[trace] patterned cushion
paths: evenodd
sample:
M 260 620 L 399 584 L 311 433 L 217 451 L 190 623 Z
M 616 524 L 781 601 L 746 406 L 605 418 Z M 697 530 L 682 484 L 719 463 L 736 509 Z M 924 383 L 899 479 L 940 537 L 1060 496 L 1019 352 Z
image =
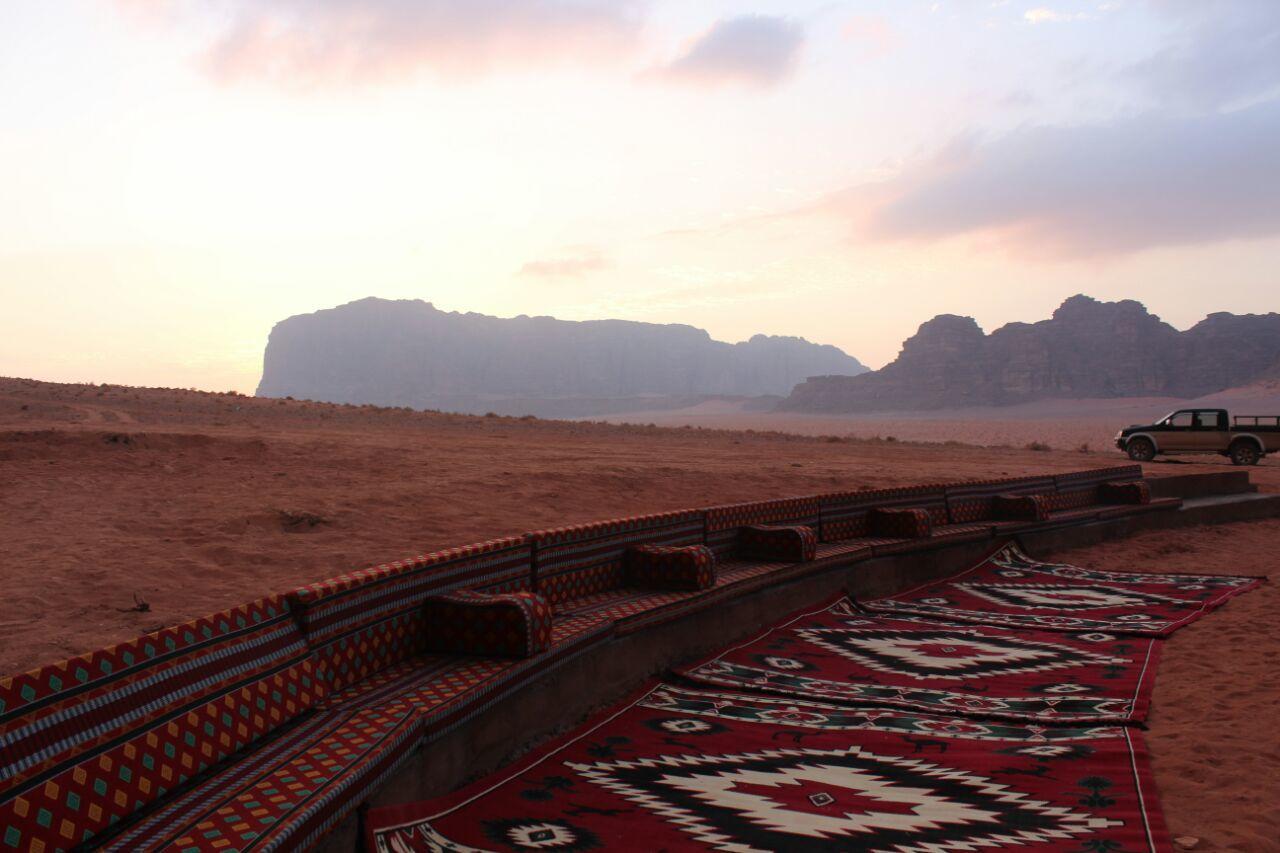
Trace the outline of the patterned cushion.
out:
M 998 519 L 993 507 L 997 495 L 1051 494 L 1057 490 L 1052 476 L 1010 478 L 954 484 L 946 487 L 946 498 L 950 524 L 967 524 Z
M 556 607 L 568 601 L 623 586 L 626 554 L 632 546 L 643 544 L 678 546 L 703 544 L 703 513 L 693 510 L 616 519 L 574 526 L 536 531 L 528 534 L 535 548 L 536 590 Z
M 731 557 L 738 550 L 740 533 L 744 527 L 755 525 L 804 525 L 816 530 L 820 522 L 820 508 L 817 496 L 810 496 L 716 506 L 706 510 L 707 545 L 722 559 Z
M 356 807 L 371 797 L 411 754 L 422 733 L 416 709 L 403 703 L 388 707 L 324 712 L 309 716 L 256 749 L 175 796 L 117 834 L 103 846 L 107 851 L 167 850 L 224 850 L 251 851 L 307 849 Z
M 1056 493 L 1050 497 L 1051 512 L 1061 513 L 1070 510 L 1077 510 L 1093 506 L 1102 502 L 1100 493 L 1103 486 L 1110 482 L 1125 482 L 1139 480 L 1142 474 L 1141 465 L 1128 465 L 1108 468 L 1088 470 L 1055 475 Z
M 1112 481 L 1103 484 L 1099 490 L 1099 498 L 1102 503 L 1113 504 L 1124 504 L 1145 505 L 1151 503 L 1151 498 L 1149 484 L 1143 480 L 1122 482 Z
M 426 635 L 422 604 L 429 597 L 464 589 L 492 592 L 529 591 L 532 587 L 532 548 L 524 537 L 509 537 L 428 554 L 413 559 L 380 565 L 298 589 L 288 596 L 331 690 L 340 690 L 387 667 L 423 653 Z
M 121 820 L 144 808 L 233 753 L 261 739 L 311 708 L 325 693 L 314 660 L 282 597 L 278 595 L 0 681 L 0 820 L 6 844 L 23 849 L 64 849 L 84 842 Z
M 1000 494 L 994 498 L 993 511 L 995 520 L 1022 521 L 1044 521 L 1048 519 L 1051 507 L 1049 496 L 1035 495 Z
M 811 561 L 816 557 L 817 538 L 812 528 L 801 525 L 776 526 L 753 525 L 742 529 L 740 539 L 740 553 L 745 559 L 796 563 Z
M 626 555 L 626 585 L 652 589 L 691 590 L 707 589 L 714 585 L 715 577 L 715 554 L 704 545 L 666 546 L 645 544 L 629 548 Z
M 461 591 L 428 599 L 424 606 L 426 611 L 426 644 L 428 651 L 487 656 L 529 657 L 548 649 L 553 619 L 552 608 L 540 595 L 530 592 L 501 593 L 495 594 L 472 591 Z
M 925 484 L 917 486 L 827 494 L 819 498 L 821 513 L 820 538 L 822 542 L 834 542 L 848 539 L 872 537 L 871 512 L 877 508 L 893 509 L 903 507 L 932 506 L 933 510 L 929 512 L 931 524 L 935 515 L 945 514 L 945 485 Z
M 870 523 L 872 532 L 875 536 L 911 539 L 924 538 L 932 536 L 932 524 L 930 512 L 919 508 L 888 508 L 878 507 L 871 511 Z

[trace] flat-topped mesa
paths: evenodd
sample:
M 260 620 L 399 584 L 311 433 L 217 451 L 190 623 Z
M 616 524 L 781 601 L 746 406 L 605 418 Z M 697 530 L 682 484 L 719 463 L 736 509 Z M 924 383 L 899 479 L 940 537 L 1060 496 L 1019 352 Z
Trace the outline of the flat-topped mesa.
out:
M 570 410 L 574 401 L 631 400 L 669 396 L 726 395 L 743 396 L 786 395 L 796 383 L 813 374 L 858 374 L 867 368 L 835 347 L 811 343 L 801 338 L 758 335 L 736 345 L 713 340 L 707 331 L 683 324 L 664 325 L 614 320 L 574 322 L 545 317 L 501 318 L 472 313 L 444 312 L 424 301 L 370 299 L 287 319 L 275 325 L 268 342 L 258 396 L 291 396 L 324 401 L 514 414 L 589 414 Z
M 1048 320 L 1032 323 L 1010 323 L 985 336 L 973 318 L 942 314 L 927 322 L 905 343 L 897 359 L 880 370 L 853 377 L 817 376 L 801 384 L 778 407 L 783 410 L 821 412 L 856 412 L 933 409 L 1014 404 L 1042 399 L 1158 396 L 1195 397 L 1267 378 L 1280 362 L 1280 314 L 1252 315 L 1214 314 L 1182 333 L 1132 299 L 1106 303 L 1079 294 L 1066 300 Z

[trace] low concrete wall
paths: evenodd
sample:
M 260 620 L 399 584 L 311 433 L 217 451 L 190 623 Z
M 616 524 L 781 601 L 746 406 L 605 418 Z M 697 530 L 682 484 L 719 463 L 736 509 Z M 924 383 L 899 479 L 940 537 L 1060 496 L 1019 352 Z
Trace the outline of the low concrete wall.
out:
M 1184 499 L 1257 492 L 1257 485 L 1251 484 L 1248 470 L 1230 470 L 1217 472 L 1173 475 L 1152 477 L 1148 478 L 1152 496 L 1156 498 L 1179 497 Z
M 785 615 L 846 590 L 859 598 L 883 597 L 955 573 L 973 565 L 993 549 L 993 541 L 987 540 L 859 561 L 848 567 L 828 569 L 820 574 L 765 589 L 669 623 L 610 640 L 526 685 L 503 703 L 488 710 L 459 729 L 422 746 L 373 798 L 371 805 L 402 803 L 439 796 L 496 770 L 547 739 L 572 728 L 597 709 L 613 704 L 650 678 L 756 634 Z M 1125 537 L 1146 530 L 1280 516 L 1280 496 L 1244 492 L 1190 498 L 1180 510 L 1150 513 L 1028 533 L 1018 537 L 1031 556 L 1048 557 L 1057 551 Z M 361 815 L 352 815 L 320 844 L 323 851 L 361 850 Z M 1227 472 L 1225 480 L 1183 481 L 1182 487 L 1194 492 L 1215 482 L 1227 489 L 1239 487 L 1234 472 Z M 1219 478 L 1220 474 L 1192 476 Z

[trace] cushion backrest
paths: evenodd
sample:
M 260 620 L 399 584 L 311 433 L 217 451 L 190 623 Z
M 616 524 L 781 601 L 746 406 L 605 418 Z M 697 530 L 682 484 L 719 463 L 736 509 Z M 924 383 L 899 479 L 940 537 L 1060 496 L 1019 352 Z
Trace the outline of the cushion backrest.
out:
M 1023 495 L 1052 495 L 1057 490 L 1053 476 L 1039 476 L 1001 479 L 952 484 L 946 487 L 946 497 L 949 521 L 954 524 L 982 522 L 994 519 L 992 507 L 995 496 L 1000 494 Z
M 462 589 L 496 592 L 532 591 L 532 548 L 524 536 L 492 540 L 364 569 L 294 590 L 288 597 L 331 690 L 339 690 L 426 650 L 423 603 L 428 597 Z
M 632 545 L 647 544 L 674 546 L 702 544 L 704 536 L 704 520 L 702 511 L 687 510 L 608 520 L 532 532 L 528 535 L 534 547 L 537 591 L 554 605 L 584 596 L 624 586 L 625 573 L 624 561 L 627 549 Z
M 745 527 L 756 525 L 795 525 L 808 526 L 816 532 L 819 526 L 820 513 L 817 495 L 764 501 L 739 503 L 706 508 L 707 544 L 720 560 L 731 557 L 737 549 L 740 530 Z
M 822 541 L 831 542 L 871 536 L 869 513 L 874 509 L 919 508 L 926 509 L 932 518 L 941 512 L 945 524 L 945 486 L 927 484 L 923 485 L 860 491 L 830 493 L 819 497 L 821 520 L 820 536 Z
M 1098 497 L 1099 486 L 1107 482 L 1124 482 L 1142 479 L 1142 470 L 1140 465 L 1126 465 L 1113 467 L 1094 469 L 1055 475 L 1055 493 L 1051 498 L 1051 504 L 1054 510 L 1073 509 L 1088 506 L 1099 502 Z
M 7 845 L 25 850 L 64 849 L 78 845 L 163 796 L 190 778 L 305 712 L 324 694 L 314 659 L 282 596 L 274 596 L 0 681 L 0 822 Z

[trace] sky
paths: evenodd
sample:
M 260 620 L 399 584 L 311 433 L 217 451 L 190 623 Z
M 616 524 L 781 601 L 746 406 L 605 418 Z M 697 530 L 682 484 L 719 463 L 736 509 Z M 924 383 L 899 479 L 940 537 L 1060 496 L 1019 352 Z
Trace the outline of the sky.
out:
M 837 345 L 874 368 L 889 362 L 920 323 L 941 312 L 973 316 L 985 328 L 1046 318 L 1069 295 L 1138 299 L 1180 329 L 1215 311 L 1280 311 L 1280 3 L 1275 0 L 761 0 L 10 0 L 0 10 L 0 376 L 253 392 L 269 330 L 278 320 L 370 296 L 427 300 L 446 310 L 689 323 L 731 342 L 762 332 Z

